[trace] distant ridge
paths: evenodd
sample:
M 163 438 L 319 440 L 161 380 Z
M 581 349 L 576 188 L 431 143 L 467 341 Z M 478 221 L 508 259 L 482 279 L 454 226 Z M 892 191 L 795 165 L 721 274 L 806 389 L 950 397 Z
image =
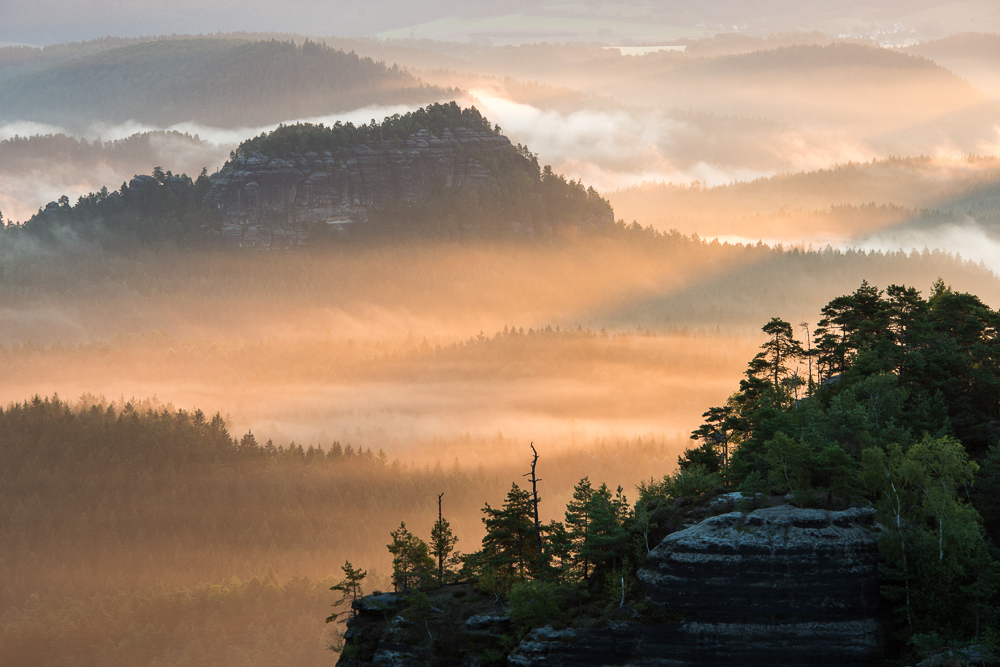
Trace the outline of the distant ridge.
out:
M 74 58 L 0 82 L 0 120 L 30 120 L 82 128 L 96 121 L 115 123 L 132 120 L 164 126 L 187 121 L 230 127 L 264 125 L 289 119 L 328 114 L 372 104 L 422 104 L 443 98 L 448 92 L 425 84 L 399 68 L 313 42 L 252 41 L 232 39 L 194 38 L 153 41 L 122 46 Z

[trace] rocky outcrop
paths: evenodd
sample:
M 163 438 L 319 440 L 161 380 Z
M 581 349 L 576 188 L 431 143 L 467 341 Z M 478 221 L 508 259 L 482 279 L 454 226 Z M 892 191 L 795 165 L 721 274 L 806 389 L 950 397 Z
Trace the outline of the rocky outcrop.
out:
M 734 512 L 714 517 L 665 538 L 650 554 L 638 575 L 651 602 L 674 621 L 655 625 L 621 622 L 590 630 L 540 628 L 531 632 L 509 658 L 509 664 L 521 666 L 581 667 L 588 665 L 729 666 L 872 665 L 879 651 L 877 540 L 873 510 L 856 508 L 838 512 L 780 506 L 747 513 Z
M 502 636 L 510 630 L 510 621 L 496 597 L 476 592 L 470 584 L 450 584 L 428 593 L 408 596 L 391 593 L 366 596 L 354 602 L 353 607 L 356 615 L 348 624 L 343 651 L 337 665 L 341 667 L 435 667 L 439 665 L 453 665 L 457 667 L 481 667 L 503 656 Z
M 803 509 L 786 505 L 749 512 L 728 512 L 667 536 L 650 554 L 638 574 L 646 599 L 622 605 L 601 619 L 591 618 L 531 630 L 506 658 L 511 667 L 791 667 L 819 665 L 873 665 L 881 647 L 878 619 L 877 528 L 871 508 L 854 508 L 842 511 Z M 338 664 L 343 667 L 495 664 L 514 638 L 508 618 L 492 599 L 466 587 L 446 587 L 432 594 L 422 611 L 404 608 L 398 597 L 358 602 L 359 615 L 349 628 L 347 649 Z
M 459 127 L 454 130 L 445 129 L 437 137 L 424 128 L 400 143 L 360 144 L 320 154 L 312 152 L 283 159 L 255 152 L 249 156 L 237 156 L 215 177 L 203 205 L 224 212 L 227 221 L 222 228 L 223 241 L 228 244 L 275 246 L 302 245 L 317 231 L 347 233 L 355 224 L 367 222 L 371 212 L 391 204 L 413 204 L 423 201 L 437 188 L 488 184 L 493 176 L 483 162 L 498 151 L 513 151 L 510 141 L 502 135 Z

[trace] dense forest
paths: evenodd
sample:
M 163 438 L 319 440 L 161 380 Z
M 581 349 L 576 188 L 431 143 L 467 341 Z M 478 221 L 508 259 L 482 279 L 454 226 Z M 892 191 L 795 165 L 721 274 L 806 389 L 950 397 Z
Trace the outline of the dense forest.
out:
M 76 169 L 91 169 L 96 162 L 109 164 L 122 171 L 143 170 L 160 158 L 165 144 L 178 153 L 189 151 L 209 151 L 202 148 L 205 143 L 197 136 L 175 131 L 150 131 L 133 134 L 121 139 L 104 141 L 97 139 L 90 141 L 63 134 L 17 136 L 0 141 L 0 153 L 4 158 L 0 172 L 12 175 L 27 172 L 56 163 Z
M 117 190 L 102 189 L 80 197 L 73 203 L 64 195 L 21 224 L 9 221 L 4 231 L 0 233 L 0 245 L 17 247 L 22 242 L 39 242 L 50 247 L 68 250 L 115 250 L 128 252 L 145 247 L 204 247 L 207 233 L 219 225 L 222 216 L 216 211 L 204 209 L 201 204 L 211 185 L 206 169 L 195 180 L 185 174 L 175 175 L 156 166 L 151 175 L 136 176 Z
M 423 104 L 448 95 L 447 91 L 427 86 L 401 69 L 312 42 L 253 41 L 203 38 L 142 42 L 62 61 L 49 67 L 0 81 L 0 119 L 25 120 L 85 128 L 94 122 L 119 123 L 130 120 L 167 126 L 181 122 L 194 122 L 223 127 L 253 127 L 292 119 L 320 116 L 373 104 Z
M 403 523 L 390 534 L 394 590 L 407 593 L 406 602 L 418 615 L 423 593 L 448 581 L 473 580 L 478 589 L 506 598 L 513 627 L 500 645 L 509 651 L 532 626 L 586 627 L 611 619 L 630 599 L 634 618 L 648 614 L 635 573 L 652 546 L 668 534 L 706 516 L 715 497 L 737 491 L 745 508 L 782 503 L 831 509 L 871 504 L 882 526 L 879 541 L 881 585 L 891 661 L 907 661 L 972 643 L 995 649 L 1000 598 L 1000 448 L 996 437 L 1000 414 L 1000 357 L 997 346 L 1000 315 L 972 294 L 957 292 L 938 280 L 927 299 L 915 288 L 892 284 L 884 291 L 864 282 L 856 291 L 828 302 L 814 330 L 803 325 L 804 345 L 790 323 L 774 316 L 761 330 L 766 337 L 727 403 L 704 412 L 705 423 L 690 435 L 698 444 L 679 457 L 676 472 L 640 483 L 634 504 L 623 490 L 581 478 L 565 508 L 564 520 L 539 521 L 534 454 L 526 489 L 514 482 L 500 507 L 484 505 L 481 549 L 457 557 L 450 523 L 440 517 L 426 542 Z M 366 649 L 358 633 L 341 643 L 350 655 Z
M 70 665 L 212 665 L 235 660 L 248 665 L 329 665 L 329 634 L 323 622 L 335 598 L 328 590 L 344 558 L 367 564 L 370 587 L 390 587 L 388 560 L 379 547 L 400 512 L 430 524 L 438 494 L 445 491 L 455 527 L 465 535 L 477 535 L 475 509 L 482 498 L 502 498 L 500 479 L 517 469 L 510 462 L 487 470 L 468 459 L 468 451 L 503 453 L 521 447 L 499 435 L 490 442 L 468 441 L 461 459 L 446 467 L 403 464 L 369 448 L 327 441 L 323 447 L 259 442 L 252 433 L 231 437 L 222 416 L 169 408 L 152 401 L 105 401 L 85 396 L 72 405 L 57 398 L 36 398 L 0 410 L 0 509 L 0 539 L 5 577 L 0 587 L 0 659 L 4 664 L 55 663 Z M 566 473 L 550 478 L 554 486 L 564 486 L 587 465 L 599 464 L 620 475 L 638 476 L 643 461 L 667 464 L 670 447 L 661 441 L 592 443 L 586 463 L 571 451 L 559 456 Z M 635 468 L 623 468 L 623 455 Z

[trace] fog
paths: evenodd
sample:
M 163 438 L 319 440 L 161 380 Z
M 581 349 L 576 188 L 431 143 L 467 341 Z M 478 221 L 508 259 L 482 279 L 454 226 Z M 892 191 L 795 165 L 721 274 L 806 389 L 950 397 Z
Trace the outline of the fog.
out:
M 888 228 L 860 239 L 850 245 L 858 248 L 881 251 L 903 250 L 909 252 L 915 250 L 919 252 L 931 248 L 944 248 L 962 258 L 975 262 L 980 262 L 989 267 L 1000 267 L 1000 239 L 995 228 L 991 229 L 985 227 L 970 217 L 958 223 L 943 224 L 929 228 L 923 228 L 905 225 L 898 228 Z
M 330 263 L 320 256 L 260 258 L 261 266 L 247 266 L 244 260 L 210 255 L 166 260 L 143 267 L 144 279 L 131 273 L 139 268 L 127 262 L 102 276 L 51 294 L 41 302 L 8 294 L 0 339 L 5 345 L 44 345 L 16 352 L 4 378 L 0 401 L 21 400 L 36 392 L 74 397 L 86 392 L 110 396 L 160 396 L 176 404 L 228 411 L 240 426 L 264 432 L 277 441 L 315 441 L 319 433 L 384 448 L 396 455 L 438 436 L 510 434 L 537 440 L 576 429 L 587 438 L 609 434 L 684 433 L 711 396 L 724 396 L 747 355 L 712 351 L 713 343 L 663 331 L 654 339 L 636 335 L 604 339 L 595 337 L 605 323 L 594 318 L 610 306 L 651 290 L 677 290 L 712 273 L 711 264 L 675 256 L 646 256 L 619 244 L 602 243 L 558 250 L 429 247 L 418 252 L 408 249 L 343 253 Z M 562 333 L 489 343 L 476 340 L 481 333 L 490 339 L 507 326 L 538 330 L 559 327 Z M 729 368 L 721 377 L 706 373 L 703 392 L 690 386 L 701 356 L 707 366 Z M 653 362 L 676 369 L 669 378 L 647 377 Z M 244 373 L 260 382 L 241 383 Z
M 821 131 L 805 132 L 776 123 L 693 115 L 659 109 L 585 109 L 569 112 L 540 108 L 473 88 L 471 93 L 486 115 L 496 120 L 515 141 L 525 144 L 556 169 L 606 192 L 647 182 L 698 183 L 713 186 L 771 176 L 782 171 L 810 171 L 850 161 L 865 161 L 880 155 L 876 149 L 843 133 Z

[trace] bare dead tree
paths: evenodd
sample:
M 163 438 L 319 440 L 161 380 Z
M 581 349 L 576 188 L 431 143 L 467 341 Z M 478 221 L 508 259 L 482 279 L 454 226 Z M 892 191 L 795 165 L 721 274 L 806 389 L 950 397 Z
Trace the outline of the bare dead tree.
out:
M 539 457 L 532 443 L 530 444 L 533 454 L 533 458 L 530 472 L 523 475 L 529 477 L 532 485 L 532 491 L 534 511 L 534 523 L 537 547 L 538 571 L 538 576 L 539 580 L 543 580 L 543 550 L 538 506 L 540 501 L 537 490 L 537 484 L 540 480 L 536 478 L 536 465 Z
M 444 575 L 443 570 L 444 566 L 445 554 L 443 550 L 439 550 L 438 556 L 439 574 L 439 581 L 443 583 L 444 581 Z M 444 494 L 443 492 L 438 495 L 438 510 L 439 508 L 438 526 L 443 526 L 442 503 L 442 499 Z
M 813 384 L 812 363 L 811 342 L 811 337 L 809 329 L 809 324 L 806 322 L 801 322 L 799 326 L 804 330 L 807 346 L 806 355 L 808 366 L 808 375 L 807 390 L 811 395 Z

